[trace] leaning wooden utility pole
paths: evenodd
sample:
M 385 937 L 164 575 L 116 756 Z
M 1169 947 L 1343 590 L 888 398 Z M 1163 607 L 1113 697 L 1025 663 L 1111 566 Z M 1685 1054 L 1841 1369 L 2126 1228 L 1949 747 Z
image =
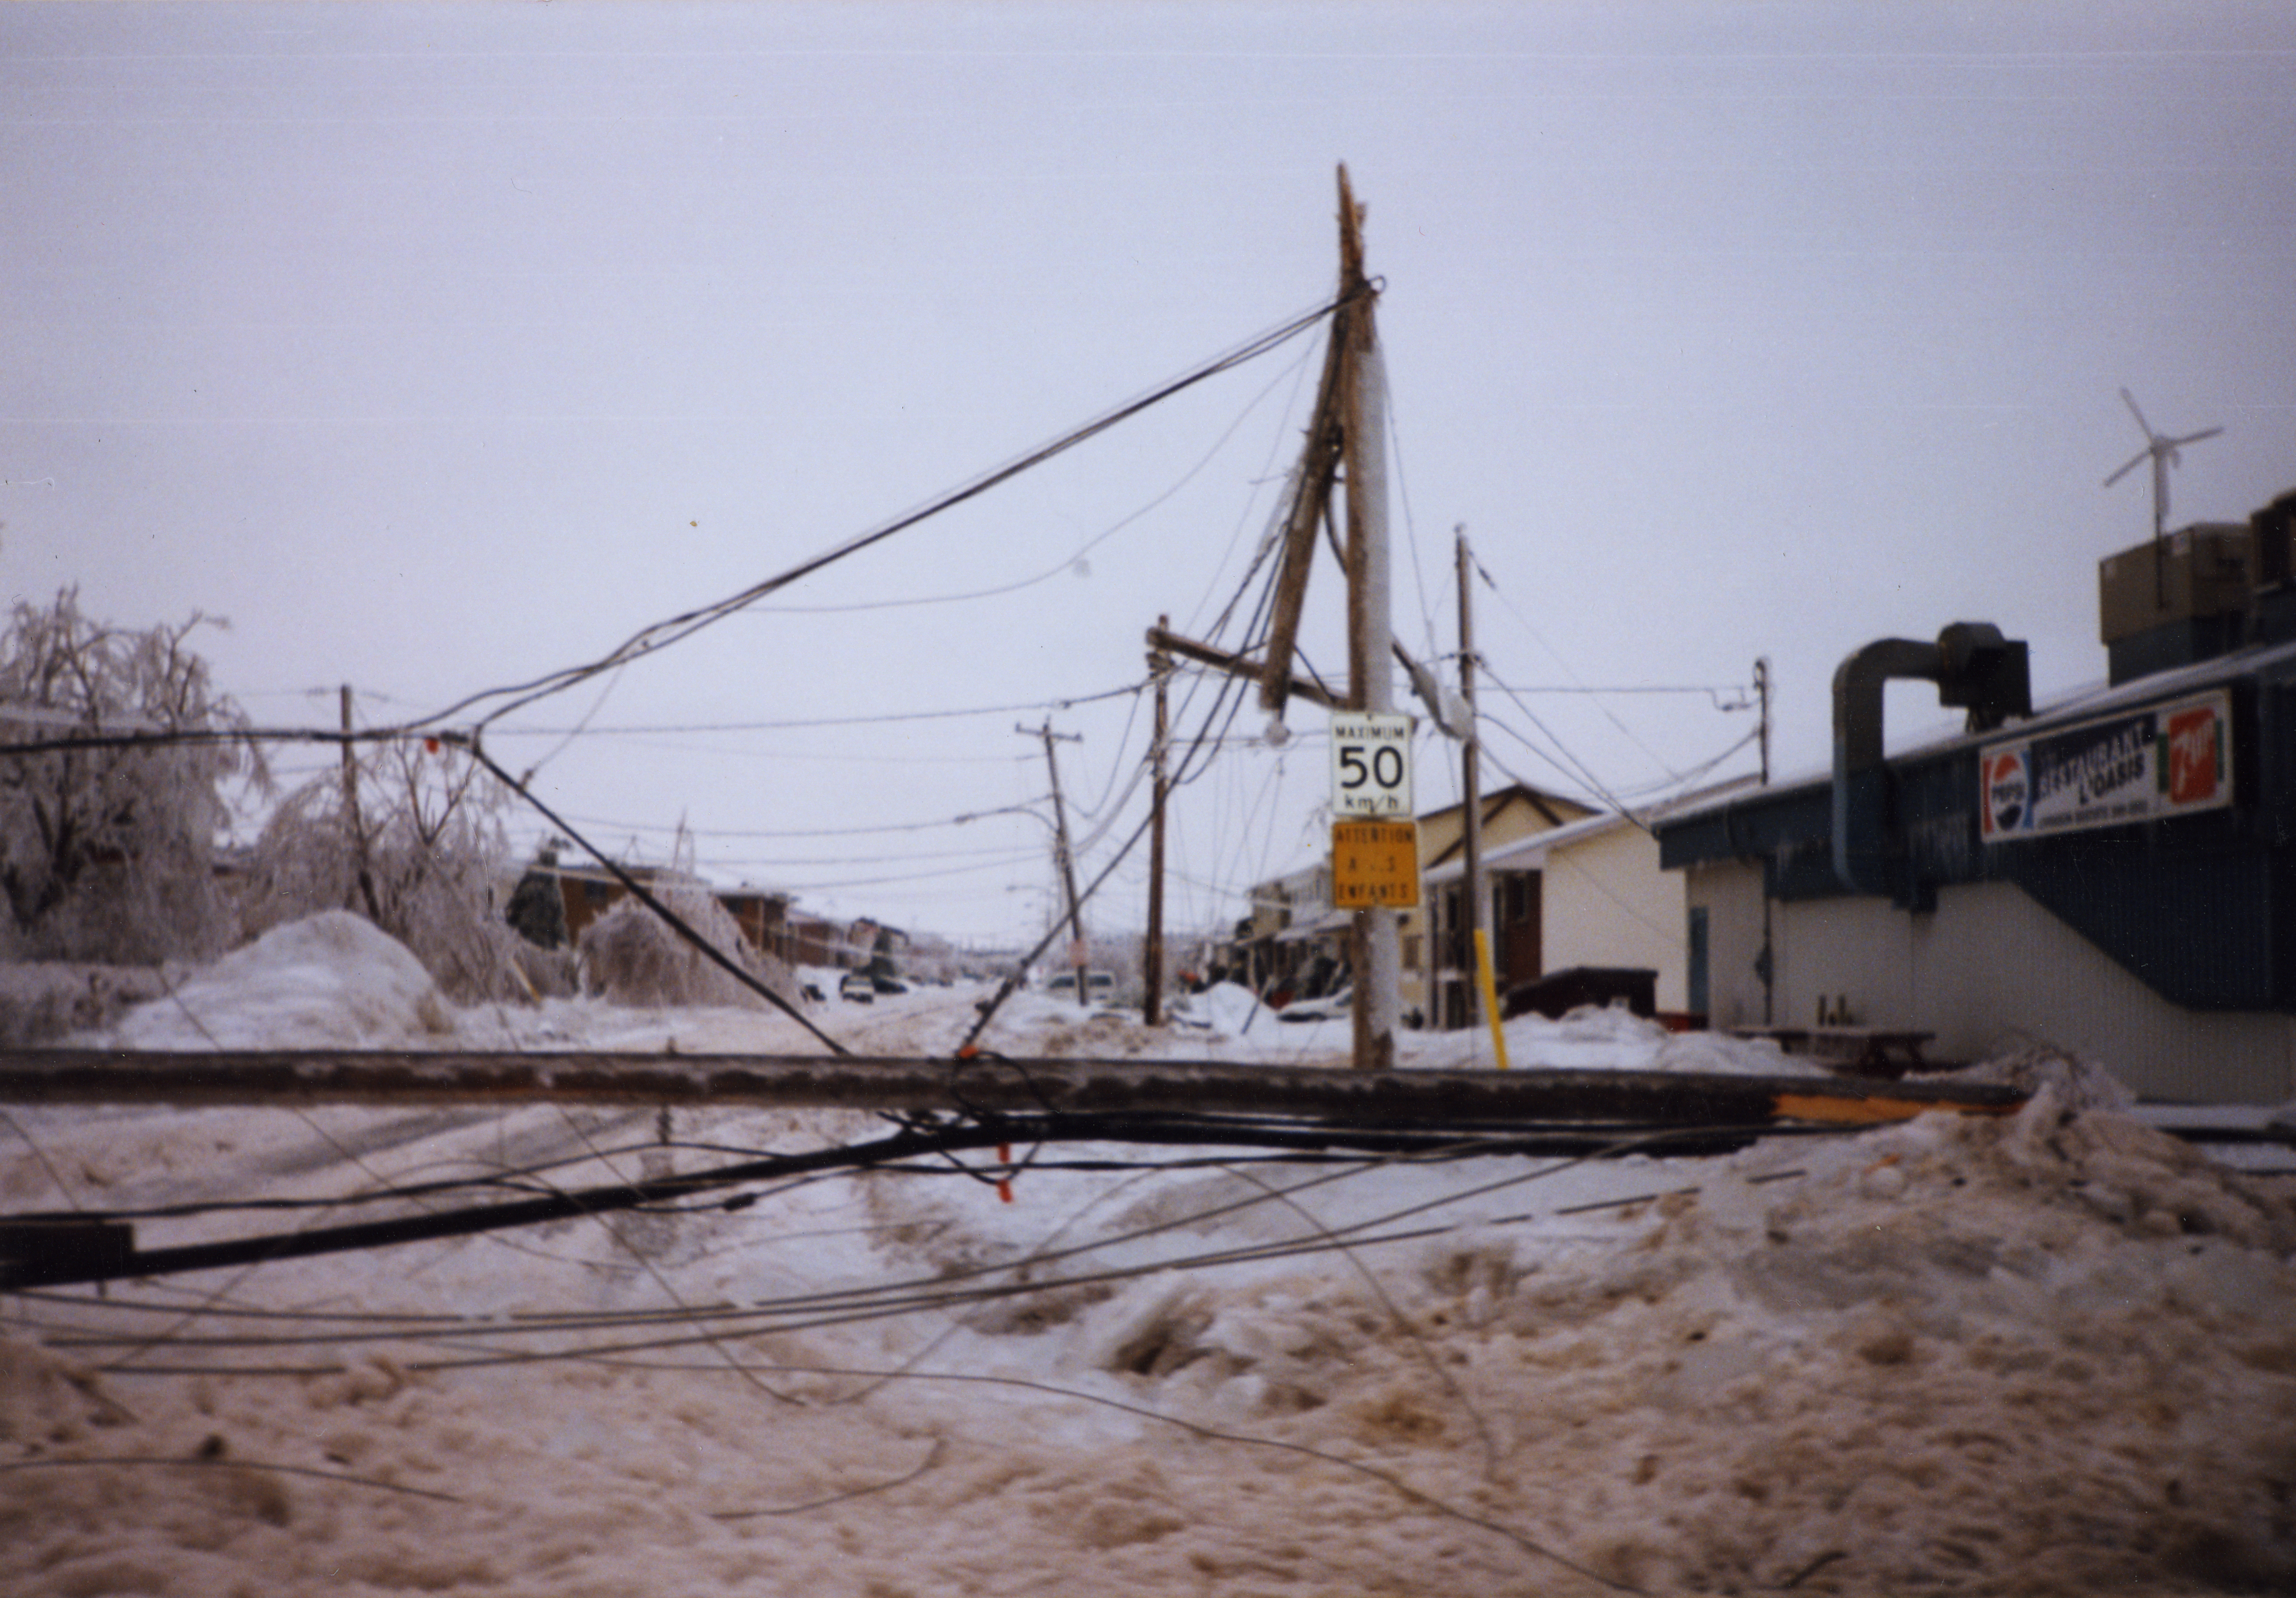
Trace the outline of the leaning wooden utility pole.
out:
M 353 692 L 348 682 L 340 690 L 340 725 L 343 735 L 340 744 L 340 785 L 343 822 L 353 858 L 355 881 L 365 876 L 365 848 L 357 794 L 357 766 L 351 737 L 353 727 Z M 345 908 L 357 907 L 347 901 Z
M 1461 523 L 1456 531 L 1460 684 L 1465 716 L 1462 741 L 1463 832 L 1464 865 L 1456 955 L 1461 971 L 1467 974 L 1466 1019 L 1470 1026 L 1489 1020 L 1479 1014 L 1480 986 L 1469 971 L 1469 963 L 1475 961 L 1474 942 L 1481 920 L 1484 892 L 1481 857 L 1479 746 L 1475 709 L 1477 660 L 1472 638 L 1471 582 L 1472 560 L 1464 526 Z
M 1163 887 L 1165 872 L 1166 809 L 1168 792 L 1167 748 L 1168 738 L 1168 685 L 1172 660 L 1162 649 L 1151 649 L 1147 659 L 1155 691 L 1153 736 L 1152 745 L 1152 824 L 1147 922 L 1144 956 L 1144 1021 L 1150 1026 L 1160 1025 L 1162 1019 L 1161 992 L 1165 979 L 1163 937 Z M 1168 614 L 1159 618 L 1158 632 L 1168 630 Z
M 352 853 L 354 884 L 371 920 L 381 921 L 371 869 L 370 854 L 357 791 L 357 763 L 353 750 L 353 690 L 347 682 L 340 689 L 340 717 L 342 734 L 340 779 L 344 820 Z M 347 902 L 345 908 L 357 909 L 357 904 Z
M 1088 1009 L 1090 1002 L 1087 969 L 1088 958 L 1054 750 L 1056 739 L 1081 742 L 1081 734 L 1054 734 L 1047 720 L 1034 734 L 1042 738 L 1048 769 L 1054 817 L 1056 862 L 1061 874 L 1071 937 L 1071 954 L 1079 1005 Z M 1030 733 L 1029 728 L 1015 727 L 1019 733 Z
M 1335 319 L 1332 337 L 1344 342 L 1340 388 L 1341 466 L 1345 479 L 1351 709 L 1378 714 L 1393 712 L 1384 435 L 1385 389 L 1383 360 L 1376 340 L 1373 310 L 1375 292 L 1363 272 L 1361 219 L 1343 164 L 1339 170 L 1341 317 Z M 1349 940 L 1354 983 L 1354 1062 L 1358 1069 L 1386 1070 L 1394 1066 L 1400 979 L 1398 921 L 1394 910 L 1376 906 L 1355 911 Z

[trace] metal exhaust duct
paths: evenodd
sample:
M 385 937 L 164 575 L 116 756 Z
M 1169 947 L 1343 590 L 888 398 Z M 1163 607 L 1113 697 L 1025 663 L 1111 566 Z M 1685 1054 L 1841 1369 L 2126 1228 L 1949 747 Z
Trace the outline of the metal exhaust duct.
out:
M 1834 875 L 1850 892 L 1890 895 L 1901 907 L 1932 908 L 1933 887 L 1916 881 L 1890 848 L 1890 777 L 1884 756 L 1883 687 L 1891 679 L 1921 679 L 1938 683 L 1941 705 L 1967 708 L 1970 732 L 1997 727 L 2010 717 L 2031 715 L 2027 644 L 2007 640 L 1993 623 L 1963 622 L 1946 627 L 1934 643 L 1886 638 L 1864 645 L 1843 660 L 1833 676 L 1833 765 L 1832 840 Z

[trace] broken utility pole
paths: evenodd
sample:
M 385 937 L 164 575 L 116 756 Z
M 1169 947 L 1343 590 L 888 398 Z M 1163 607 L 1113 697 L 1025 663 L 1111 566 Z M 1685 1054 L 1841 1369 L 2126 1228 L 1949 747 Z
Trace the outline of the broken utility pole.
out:
M 1144 966 L 1144 1022 L 1154 1027 L 1162 1021 L 1162 989 L 1165 979 L 1163 937 L 1163 891 L 1166 845 L 1166 808 L 1168 792 L 1168 684 L 1172 668 L 1170 657 L 1160 648 L 1150 649 L 1148 665 L 1155 692 L 1153 735 L 1152 744 L 1152 819 L 1149 889 Z M 1160 616 L 1157 633 L 1168 629 L 1168 615 Z
M 1016 732 L 1041 738 L 1047 762 L 1054 817 L 1055 858 L 1062 880 L 1071 937 L 1071 958 L 1080 1007 L 1090 1007 L 1087 969 L 1088 953 L 1084 930 L 1054 750 L 1055 741 L 1082 742 L 1082 734 L 1056 734 L 1047 721 L 1037 731 L 1016 725 Z
M 1377 714 L 1393 711 L 1384 434 L 1385 377 L 1372 313 L 1376 293 L 1363 273 L 1361 219 L 1343 164 L 1339 170 L 1342 311 L 1333 325 L 1332 340 L 1343 347 L 1339 385 L 1342 471 L 1345 479 L 1351 709 Z M 1393 909 L 1375 906 L 1353 912 L 1350 945 L 1354 979 L 1355 1063 L 1358 1069 L 1386 1071 L 1394 1066 L 1400 979 L 1398 920 Z

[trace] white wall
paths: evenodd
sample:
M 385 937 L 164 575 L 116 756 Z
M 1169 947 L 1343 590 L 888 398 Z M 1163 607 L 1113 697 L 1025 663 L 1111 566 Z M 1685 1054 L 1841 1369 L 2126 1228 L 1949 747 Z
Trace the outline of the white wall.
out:
M 1542 967 L 1550 972 L 1575 966 L 1645 968 L 1657 971 L 1656 1004 L 1661 1010 L 1683 1011 L 1687 1005 L 1687 932 L 1685 884 L 1682 874 L 1660 870 L 1657 841 L 1639 826 L 1621 825 L 1546 852 L 1542 890 Z
M 1975 1061 L 2038 1041 L 2095 1060 L 2141 1094 L 2159 1099 L 2276 1103 L 2296 1096 L 2296 1018 L 2274 1013 L 2194 1012 L 2170 1004 L 2011 883 L 1943 887 L 1935 913 L 1910 915 L 1876 897 L 1773 905 L 1777 1025 L 1814 1024 L 1819 998 L 1845 999 L 1858 1024 L 1934 1031 L 1931 1058 Z M 1710 905 L 1712 1010 L 1717 1026 L 1759 1024 L 1761 993 L 1750 965 L 1760 942 L 1759 874 L 1755 866 L 1732 865 L 1693 868 L 1690 902 Z
M 1755 966 L 1762 946 L 1762 876 L 1759 866 L 1737 861 L 1695 865 L 1684 872 L 1685 905 L 1705 906 L 1709 913 L 1709 1023 L 1716 1028 L 1765 1025 L 1764 988 Z M 1788 1024 L 1782 1010 L 1777 1015 L 1778 1024 Z

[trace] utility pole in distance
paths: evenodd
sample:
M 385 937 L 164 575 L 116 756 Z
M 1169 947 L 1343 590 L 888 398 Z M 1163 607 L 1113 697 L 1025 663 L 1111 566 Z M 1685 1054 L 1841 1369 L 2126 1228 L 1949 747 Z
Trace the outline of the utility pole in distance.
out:
M 1762 787 L 1768 787 L 1771 777 L 1770 749 L 1771 745 L 1771 668 L 1768 657 L 1759 657 L 1754 664 L 1754 680 L 1759 703 L 1759 781 Z
M 351 738 L 353 728 L 353 690 L 348 683 L 340 685 L 340 717 L 342 734 L 340 779 L 345 824 L 353 851 L 355 882 L 370 918 L 379 923 L 382 919 L 377 900 L 370 863 L 369 848 L 359 805 L 357 769 Z
M 1048 766 L 1054 817 L 1056 864 L 1061 873 L 1071 936 L 1071 955 L 1080 1007 L 1089 1008 L 1087 967 L 1088 960 L 1054 750 L 1055 741 L 1082 742 L 1082 734 L 1056 734 L 1046 721 L 1037 731 L 1016 725 L 1018 733 L 1041 737 Z
M 1168 786 L 1167 748 L 1168 739 L 1168 683 L 1171 668 L 1170 656 L 1160 649 L 1151 649 L 1147 660 L 1155 692 L 1153 739 L 1152 744 L 1152 824 L 1146 939 L 1144 954 L 1144 1022 L 1152 1028 L 1163 1020 L 1161 990 L 1164 981 L 1163 900 Z M 1158 632 L 1168 632 L 1168 614 L 1159 617 Z
M 1456 530 L 1461 690 L 1466 713 L 1462 742 L 1464 872 L 1459 953 L 1461 971 L 1472 959 L 1475 933 L 1480 922 L 1483 891 L 1481 857 L 1478 734 L 1475 714 L 1477 659 L 1474 651 L 1472 619 L 1471 578 L 1472 560 L 1464 523 Z M 1472 979 L 1465 982 L 1467 1016 L 1471 1026 L 1479 1020 L 1480 984 Z

